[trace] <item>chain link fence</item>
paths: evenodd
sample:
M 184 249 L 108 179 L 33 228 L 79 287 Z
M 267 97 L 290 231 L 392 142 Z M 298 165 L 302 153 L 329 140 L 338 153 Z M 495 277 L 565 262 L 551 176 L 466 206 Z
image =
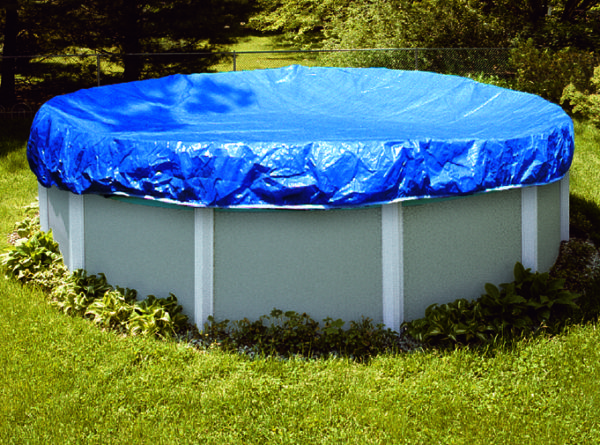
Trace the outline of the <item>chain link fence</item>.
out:
M 221 52 L 217 53 L 152 53 L 119 55 L 109 54 L 74 54 L 39 56 L 0 57 L 0 64 L 12 63 L 15 73 L 15 89 L 18 103 L 10 107 L 0 107 L 0 117 L 31 117 L 43 103 L 56 95 L 69 93 L 81 89 L 121 82 L 124 80 L 126 62 L 136 67 L 136 76 L 142 79 L 158 77 L 178 73 L 239 71 L 282 67 L 294 64 L 310 66 L 365 67 L 385 67 L 394 69 L 430 71 L 447 74 L 468 75 L 488 75 L 505 76 L 509 74 L 509 49 L 499 48 L 446 48 L 442 49 L 422 48 L 403 49 L 302 50 Z

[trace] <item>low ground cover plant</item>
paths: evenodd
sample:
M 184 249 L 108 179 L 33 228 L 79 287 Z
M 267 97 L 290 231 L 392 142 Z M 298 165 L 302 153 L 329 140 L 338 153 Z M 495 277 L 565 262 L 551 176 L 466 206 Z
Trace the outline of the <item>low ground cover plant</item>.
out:
M 460 299 L 448 304 L 435 304 L 428 307 L 423 318 L 404 323 L 408 333 L 418 340 L 430 345 L 446 347 L 457 345 L 493 343 L 499 339 L 503 341 L 523 337 L 541 330 L 555 334 L 575 308 L 579 308 L 575 302 L 579 295 L 565 289 L 563 279 L 553 277 L 548 273 L 533 273 L 518 262 L 514 268 L 514 281 L 502 284 L 498 287 L 488 282 L 485 286 L 485 293 L 475 300 Z
M 235 321 L 225 320 L 217 321 L 211 316 L 203 331 L 191 341 L 204 348 L 216 346 L 227 351 L 241 352 L 251 357 L 268 356 L 291 357 L 309 357 L 313 358 L 335 356 L 343 356 L 362 361 L 383 353 L 394 353 L 413 349 L 419 345 L 381 324 L 374 324 L 370 318 L 364 318 L 359 321 L 350 321 L 348 328 L 344 329 L 346 323 L 340 319 L 325 318 L 320 324 L 305 313 L 300 314 L 294 311 L 285 312 L 274 308 L 269 315 L 263 315 L 253 322 L 246 318 Z

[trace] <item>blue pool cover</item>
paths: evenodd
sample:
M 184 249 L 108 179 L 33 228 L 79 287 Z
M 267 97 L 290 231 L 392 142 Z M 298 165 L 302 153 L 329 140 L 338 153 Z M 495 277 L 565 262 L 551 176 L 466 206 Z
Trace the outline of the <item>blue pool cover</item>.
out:
M 277 69 L 211 74 L 180 75 L 89 89 L 53 98 L 41 107 L 33 123 L 28 144 L 28 160 L 41 185 L 81 193 L 128 196 L 198 207 L 251 208 L 339 208 L 372 205 L 412 199 L 453 196 L 554 182 L 564 176 L 570 167 L 574 150 L 573 123 L 560 107 L 537 96 L 483 84 L 461 77 L 414 71 L 400 71 L 377 68 L 310 68 L 294 66 Z

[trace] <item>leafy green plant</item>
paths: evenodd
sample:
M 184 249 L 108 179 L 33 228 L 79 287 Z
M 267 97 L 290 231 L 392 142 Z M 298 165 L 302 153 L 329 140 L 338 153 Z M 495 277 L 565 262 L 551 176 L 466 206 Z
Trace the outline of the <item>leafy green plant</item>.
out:
M 89 306 L 96 300 L 103 298 L 104 294 L 113 290 L 112 286 L 108 284 L 105 275 L 101 273 L 97 275 L 89 275 L 84 269 L 78 269 L 68 276 L 52 290 L 50 294 L 51 304 L 63 312 L 71 315 L 84 316 Z
M 12 245 L 5 254 L 0 255 L 0 263 L 4 268 L 6 277 L 14 276 L 17 280 L 34 285 L 46 291 L 50 291 L 68 275 L 68 270 L 64 264 L 57 244 L 53 240 L 51 232 L 45 233 L 41 232 L 38 211 L 38 203 L 34 202 L 24 208 L 25 218 L 14 225 L 13 231 L 9 236 L 9 241 Z
M 62 258 L 57 243 L 53 240 L 51 232 L 46 233 L 38 231 L 29 238 L 20 239 L 16 243 L 8 252 L 0 256 L 0 261 L 5 269 L 5 275 L 8 277 L 12 276 L 22 282 L 28 282 L 40 277 L 40 275 L 62 262 Z
M 423 318 L 404 323 L 407 333 L 418 340 L 431 345 L 450 346 L 457 344 L 466 344 L 489 343 L 499 338 L 507 339 L 520 337 L 535 332 L 541 328 L 551 331 L 553 327 L 559 326 L 561 321 L 577 306 L 575 302 L 578 295 L 565 289 L 563 279 L 554 277 L 547 273 L 534 273 L 527 269 L 520 263 L 516 263 L 514 270 L 515 281 L 502 284 L 498 287 L 488 282 L 485 286 L 485 293 L 476 300 L 459 299 L 451 303 L 439 305 L 435 304 L 428 307 Z
M 400 335 L 390 329 L 386 329 L 383 324 L 373 325 L 372 319 L 364 318 L 359 322 L 351 321 L 348 329 L 344 329 L 345 322 L 340 319 L 324 318 L 322 325 L 305 313 L 300 314 L 294 311 L 284 311 L 274 308 L 269 315 L 264 315 L 253 321 L 246 319 L 230 322 L 229 320 L 217 321 L 211 316 L 195 343 L 204 348 L 218 347 L 228 351 L 237 351 L 251 356 L 272 355 L 284 357 L 297 356 L 307 357 L 346 356 L 363 361 L 384 352 L 413 348 L 402 342 Z
M 400 337 L 397 333 L 388 328 L 382 323 L 374 325 L 371 319 L 363 317 L 360 321 L 349 321 L 350 326 L 349 329 L 343 332 L 343 338 L 344 348 L 339 352 L 343 354 L 361 359 L 374 356 L 386 352 L 393 352 L 398 350 Z M 324 332 L 320 339 L 322 347 L 326 351 L 332 343 L 329 332 Z
M 548 273 L 532 273 L 530 269 L 525 269 L 521 263 L 516 263 L 514 270 L 515 281 L 500 285 L 501 290 L 490 284 L 486 285 L 486 293 L 479 300 L 482 306 L 482 314 L 487 319 L 497 320 L 499 314 L 494 311 L 500 301 L 503 305 L 503 329 L 512 324 L 512 334 L 520 335 L 522 331 L 536 328 L 537 326 L 551 324 L 559 321 L 568 309 L 576 308 L 575 300 L 579 295 L 570 292 L 564 288 L 565 283 L 563 279 L 553 277 Z M 489 293 L 493 291 L 493 297 Z
M 426 309 L 425 317 L 402 324 L 408 335 L 425 344 L 434 345 L 446 345 L 475 343 L 487 341 L 492 328 L 486 325 L 478 313 L 478 307 L 474 302 L 463 299 L 458 299 L 453 302 L 439 305 L 435 304 L 431 305 Z
M 164 337 L 175 335 L 177 331 L 183 329 L 187 324 L 187 317 L 182 312 L 182 307 L 177 303 L 177 299 L 172 293 L 166 299 L 160 299 L 150 294 L 144 301 L 136 303 L 131 314 L 126 321 L 127 331 L 132 335 L 142 335 Z
M 90 303 L 85 312 L 85 316 L 91 316 L 94 323 L 104 328 L 109 328 L 117 330 L 122 330 L 126 327 L 134 309 L 135 291 L 126 290 L 119 288 L 115 290 L 106 291 L 102 297 Z
M 600 127 L 600 66 L 596 66 L 593 75 L 590 80 L 590 88 L 583 90 L 573 83 L 570 83 L 564 88 L 561 99 L 561 104 L 567 104 L 571 106 L 574 114 L 589 120 L 595 126 Z
M 555 103 L 560 103 L 563 96 L 563 90 L 567 85 L 572 84 L 578 89 L 585 90 L 589 89 L 594 64 L 597 60 L 593 53 L 586 52 L 569 48 L 565 48 L 558 51 L 537 48 L 531 39 L 518 45 L 511 51 L 510 62 L 511 66 L 516 69 L 515 88 L 519 90 L 539 95 Z

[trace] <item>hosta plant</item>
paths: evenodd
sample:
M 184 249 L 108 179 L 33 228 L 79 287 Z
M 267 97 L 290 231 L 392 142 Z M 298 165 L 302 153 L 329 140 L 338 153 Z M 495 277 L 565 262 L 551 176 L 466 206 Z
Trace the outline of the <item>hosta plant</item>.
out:
M 168 337 L 173 335 L 187 326 L 187 317 L 182 312 L 182 308 L 177 302 L 177 298 L 171 293 L 168 298 L 163 299 L 150 295 L 144 300 L 135 304 L 132 312 L 126 322 L 127 331 L 132 335 L 152 335 L 160 337 Z
M 548 273 L 533 273 L 518 262 L 514 268 L 515 281 L 497 286 L 489 283 L 485 285 L 485 293 L 476 300 L 459 299 L 451 303 L 439 305 L 435 304 L 428 307 L 424 318 L 411 321 L 403 324 L 408 334 L 418 340 L 431 345 L 448 346 L 463 344 L 489 343 L 498 338 L 515 338 L 535 332 L 541 328 L 548 330 L 559 325 L 576 305 L 577 294 L 570 292 L 564 288 L 564 280 L 550 276 Z
M 62 263 L 62 258 L 57 243 L 53 240 L 51 232 L 44 232 L 38 231 L 28 238 L 19 239 L 6 253 L 0 256 L 0 262 L 4 267 L 6 277 L 13 277 L 22 282 L 29 282 L 37 278 L 39 279 L 40 275 Z
M 105 275 L 101 273 L 97 275 L 89 275 L 84 269 L 78 269 L 68 276 L 50 292 L 51 304 L 67 314 L 81 316 L 85 315 L 89 306 L 95 301 L 102 298 L 105 293 L 113 290 L 112 286 L 108 284 Z
M 131 300 L 126 293 L 120 290 L 106 291 L 102 298 L 94 300 L 87 308 L 85 315 L 91 316 L 94 323 L 104 328 L 110 328 L 118 330 L 124 330 L 132 314 L 134 307 L 133 302 L 136 299 Z

